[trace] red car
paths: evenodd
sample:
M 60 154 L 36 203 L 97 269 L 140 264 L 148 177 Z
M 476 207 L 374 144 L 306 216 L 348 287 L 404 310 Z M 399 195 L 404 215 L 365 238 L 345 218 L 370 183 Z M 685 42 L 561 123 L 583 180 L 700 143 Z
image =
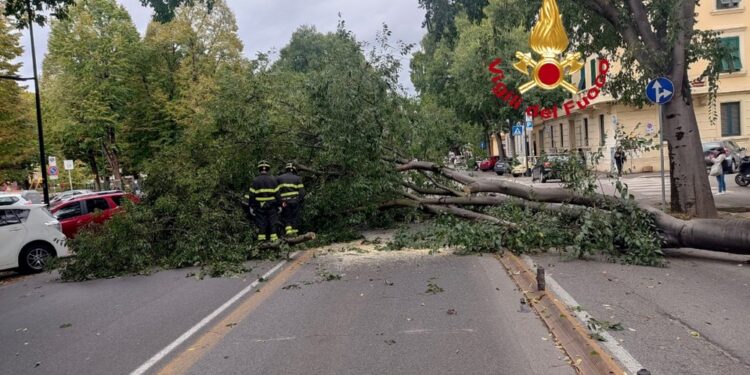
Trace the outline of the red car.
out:
M 477 162 L 477 167 L 476 169 L 483 171 L 490 171 L 492 170 L 499 159 L 499 156 L 493 156 L 480 162 Z
M 134 203 L 140 203 L 136 196 L 119 191 L 110 191 L 80 195 L 62 202 L 51 209 L 54 216 L 58 219 L 62 226 L 63 233 L 69 238 L 74 238 L 77 232 L 84 226 L 92 222 L 102 223 L 109 219 L 114 214 L 120 211 L 123 203 L 123 199 L 128 199 Z

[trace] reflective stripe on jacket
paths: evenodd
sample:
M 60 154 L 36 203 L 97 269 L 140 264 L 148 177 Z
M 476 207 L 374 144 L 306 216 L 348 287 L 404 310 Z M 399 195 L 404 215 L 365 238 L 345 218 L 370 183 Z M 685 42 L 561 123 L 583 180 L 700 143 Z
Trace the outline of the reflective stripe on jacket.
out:
M 301 202 L 304 198 L 305 194 L 304 186 L 300 177 L 294 173 L 288 172 L 279 176 L 277 179 L 279 191 L 279 195 L 282 200 L 286 200 L 297 199 Z
M 257 208 L 274 208 L 280 200 L 279 189 L 277 181 L 275 177 L 268 175 L 258 175 L 253 181 L 249 193 L 249 206 Z

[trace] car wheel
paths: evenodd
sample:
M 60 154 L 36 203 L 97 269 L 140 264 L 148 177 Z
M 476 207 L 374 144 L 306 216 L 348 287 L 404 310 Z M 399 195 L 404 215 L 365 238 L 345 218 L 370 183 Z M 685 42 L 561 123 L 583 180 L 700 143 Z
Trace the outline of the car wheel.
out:
M 495 173 L 499 176 L 501 176 L 505 173 L 501 172 L 497 172 Z
M 22 273 L 38 273 L 44 270 L 49 258 L 55 256 L 54 249 L 49 244 L 38 242 L 40 243 L 33 243 L 26 246 L 19 254 L 19 267 Z
M 742 186 L 744 187 L 749 185 L 750 184 L 750 180 L 743 178 L 743 175 L 738 173 L 735 178 L 735 182 L 740 186 Z

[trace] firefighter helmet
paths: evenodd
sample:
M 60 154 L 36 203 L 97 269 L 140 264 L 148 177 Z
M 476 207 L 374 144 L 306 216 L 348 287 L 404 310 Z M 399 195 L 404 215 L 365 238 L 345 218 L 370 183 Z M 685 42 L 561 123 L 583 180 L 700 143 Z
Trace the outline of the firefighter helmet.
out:
M 258 170 L 261 171 L 266 171 L 266 172 L 270 171 L 270 164 L 266 161 L 260 161 L 257 166 Z

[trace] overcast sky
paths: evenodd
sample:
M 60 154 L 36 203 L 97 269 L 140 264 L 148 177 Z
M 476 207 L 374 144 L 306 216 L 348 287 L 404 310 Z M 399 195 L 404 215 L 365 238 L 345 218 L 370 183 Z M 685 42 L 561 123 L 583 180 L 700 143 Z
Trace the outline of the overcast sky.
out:
M 346 23 L 348 29 L 352 30 L 360 41 L 372 41 L 385 22 L 392 32 L 392 41 L 402 40 L 407 43 L 419 43 L 424 33 L 421 24 L 424 17 L 424 11 L 418 7 L 417 0 L 226 0 L 230 7 L 236 15 L 240 37 L 244 44 L 245 55 L 252 58 L 259 52 L 276 51 L 285 46 L 294 30 L 303 25 L 312 25 L 322 32 L 335 31 L 339 18 L 339 12 Z M 152 9 L 141 7 L 139 0 L 116 0 L 129 11 L 138 30 L 143 34 L 151 17 Z M 22 59 L 23 65 L 20 72 L 22 76 L 32 76 L 32 68 L 28 31 L 24 31 L 22 38 L 24 53 Z M 40 29 L 35 26 L 35 36 L 39 69 L 46 50 L 49 28 Z M 413 87 L 409 79 L 408 58 L 402 61 L 401 83 L 413 94 Z

